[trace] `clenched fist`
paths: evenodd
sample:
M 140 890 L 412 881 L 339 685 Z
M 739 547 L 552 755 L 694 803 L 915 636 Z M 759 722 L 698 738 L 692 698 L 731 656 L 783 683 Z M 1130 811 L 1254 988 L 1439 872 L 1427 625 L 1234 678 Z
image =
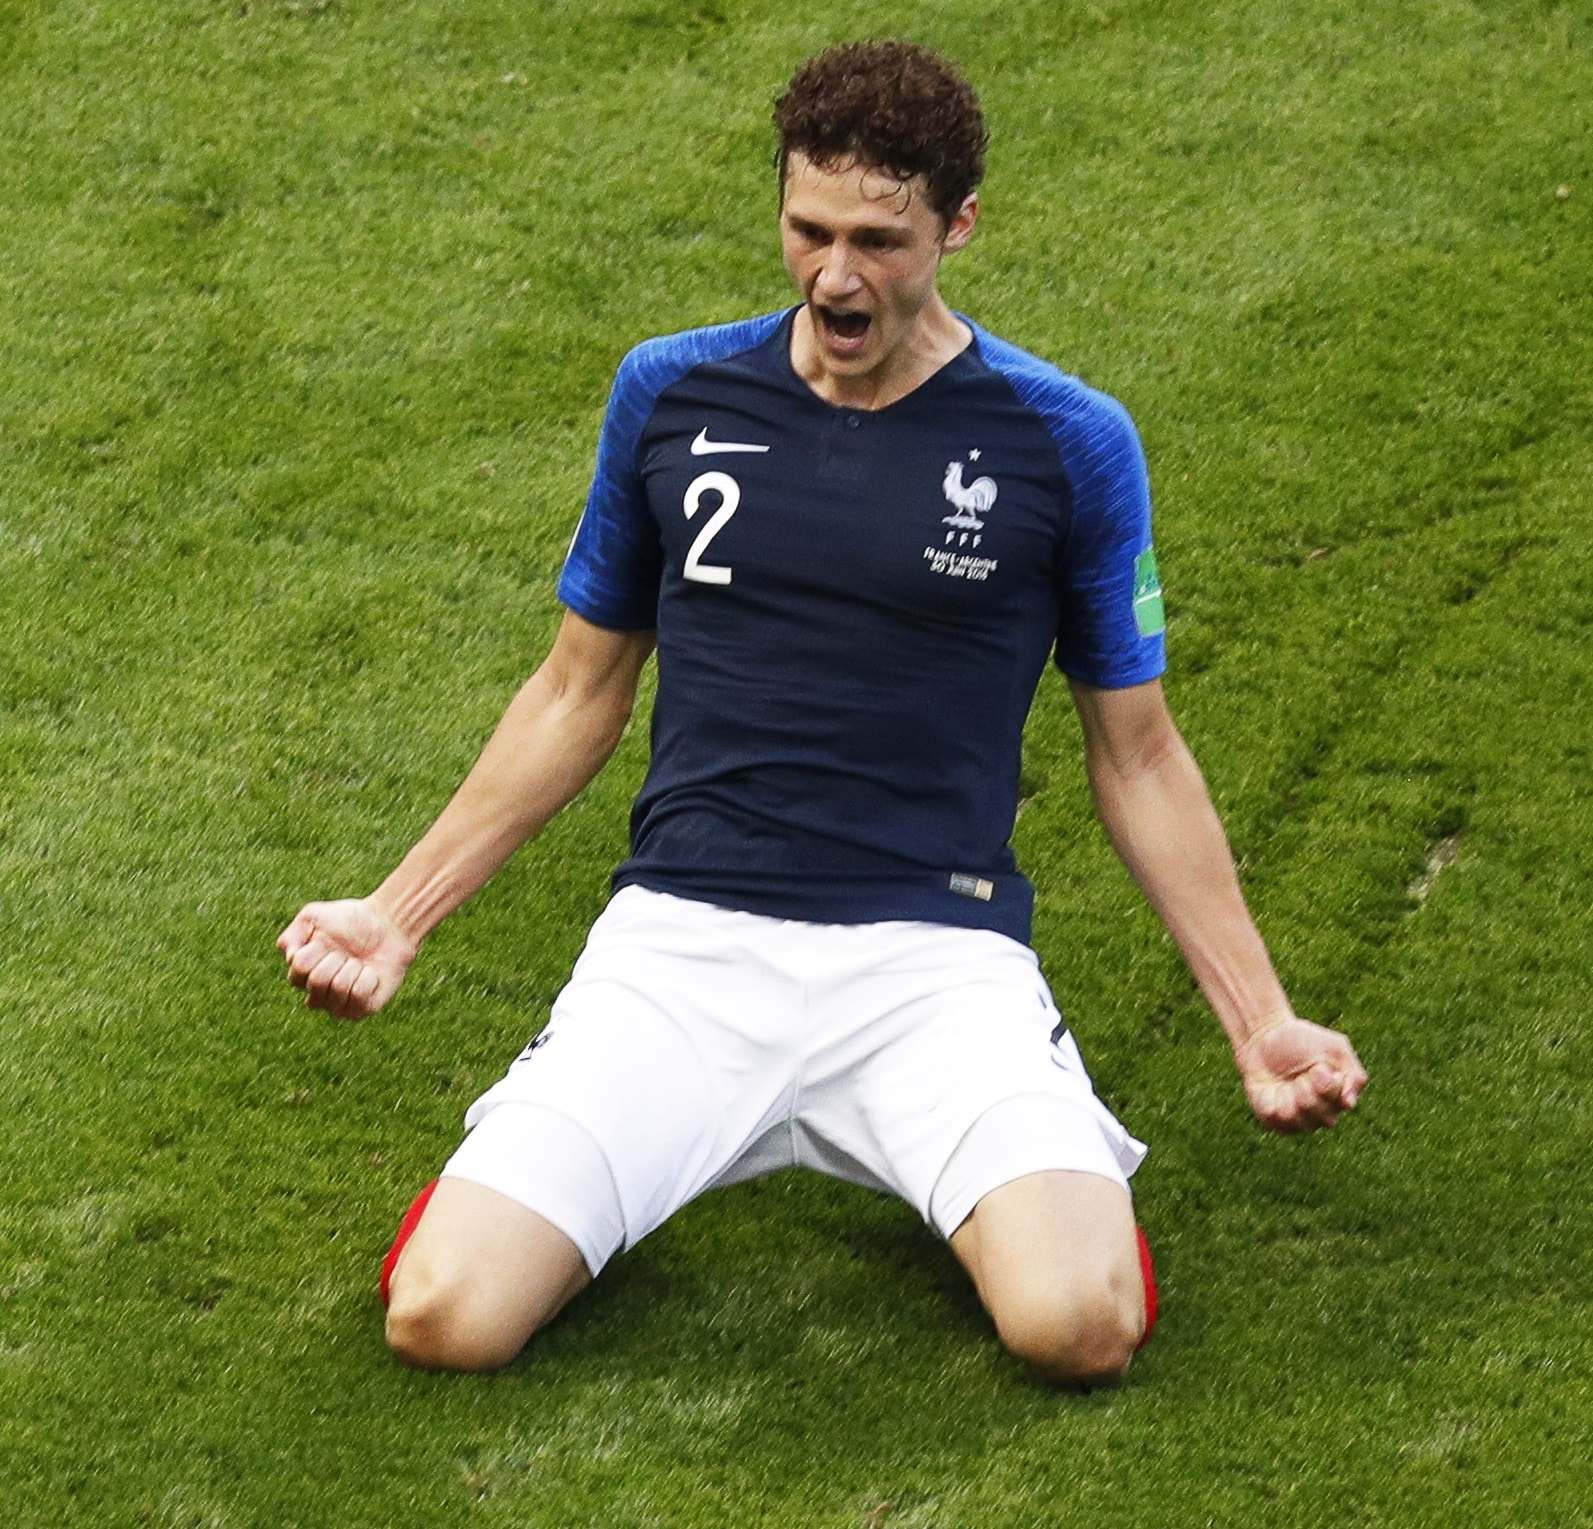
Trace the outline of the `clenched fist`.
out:
M 1341 1113 L 1354 1107 L 1369 1078 L 1347 1037 L 1341 1033 L 1289 1015 L 1255 1031 L 1236 1051 L 1236 1059 L 1253 1113 L 1264 1126 L 1278 1134 L 1300 1134 L 1333 1125 Z
M 341 1018 L 360 1019 L 376 1013 L 397 991 L 416 953 L 417 944 L 366 899 L 349 899 L 332 902 L 308 904 L 283 931 L 275 943 L 287 958 L 290 983 L 305 992 L 307 1004 Z

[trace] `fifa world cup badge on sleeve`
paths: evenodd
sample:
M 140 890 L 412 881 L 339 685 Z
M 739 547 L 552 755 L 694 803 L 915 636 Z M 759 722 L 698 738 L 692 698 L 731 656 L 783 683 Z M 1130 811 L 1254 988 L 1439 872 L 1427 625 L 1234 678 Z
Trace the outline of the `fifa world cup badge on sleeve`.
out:
M 1138 632 L 1142 638 L 1154 637 L 1164 631 L 1166 625 L 1163 595 L 1153 547 L 1147 548 L 1136 560 L 1134 585 L 1133 606 Z

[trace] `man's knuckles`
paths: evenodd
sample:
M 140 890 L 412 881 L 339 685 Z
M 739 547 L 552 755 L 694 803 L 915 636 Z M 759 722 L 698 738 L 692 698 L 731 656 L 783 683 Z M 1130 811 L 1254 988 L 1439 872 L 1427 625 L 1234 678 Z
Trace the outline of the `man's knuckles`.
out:
M 332 947 L 318 933 L 307 940 L 294 951 L 289 960 L 290 972 L 294 977 L 310 977 L 332 952 Z

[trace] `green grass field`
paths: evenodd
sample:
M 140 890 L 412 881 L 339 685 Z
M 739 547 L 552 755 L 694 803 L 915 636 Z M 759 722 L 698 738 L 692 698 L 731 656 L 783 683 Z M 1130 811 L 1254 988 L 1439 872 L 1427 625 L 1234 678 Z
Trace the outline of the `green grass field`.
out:
M 1500 1525 L 1593 1523 L 1593 1066 L 1586 1012 L 1593 971 L 1593 5 L 1586 0 L 1234 0 L 1161 2 L 633 0 L 603 11 L 562 1 L 0 0 L 0 1476 L 13 1525 L 529 1526 Z M 436 812 L 555 627 L 554 578 L 581 501 L 611 368 L 640 337 L 780 305 L 767 103 L 798 59 L 830 41 L 903 32 L 952 52 L 980 85 L 996 133 L 979 239 L 946 272 L 947 295 L 986 324 L 1125 399 L 1142 427 L 1157 495 L 1175 707 L 1226 816 L 1256 911 L 1300 1010 L 1348 1029 L 1374 1077 L 1362 1108 L 1334 1134 L 1278 1142 L 1251 1124 L 1222 1037 L 1091 820 L 1065 687 L 1048 678 L 1031 724 L 1019 855 L 1041 888 L 1036 943 L 1107 1099 L 1154 1148 L 1136 1191 L 1163 1269 L 1164 1323 L 1124 1389 L 1081 1399 L 1034 1388 L 999 1348 L 954 1263 L 905 1207 L 815 1178 L 785 1176 L 706 1198 L 624 1258 L 513 1369 L 488 1379 L 418 1376 L 383 1350 L 374 1273 L 400 1211 L 456 1141 L 463 1109 L 542 1022 L 623 849 L 625 807 L 646 763 L 642 726 L 584 798 L 433 940 L 392 1009 L 361 1027 L 304 1012 L 271 941 L 303 900 L 368 890 Z

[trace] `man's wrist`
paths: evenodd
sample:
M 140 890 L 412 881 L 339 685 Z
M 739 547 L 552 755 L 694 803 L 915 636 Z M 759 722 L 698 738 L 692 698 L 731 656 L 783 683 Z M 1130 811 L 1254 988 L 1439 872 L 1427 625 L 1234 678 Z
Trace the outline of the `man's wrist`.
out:
M 385 882 L 365 898 L 366 906 L 389 927 L 396 937 L 409 947 L 411 955 L 417 952 L 422 941 L 440 919 L 436 918 L 429 921 L 425 918 L 425 899 L 409 896 Z
M 1245 1017 L 1236 1021 L 1229 1032 L 1235 1057 L 1242 1062 L 1244 1055 L 1265 1035 L 1283 1025 L 1299 1019 L 1291 1005 L 1286 1003 L 1280 1008 L 1270 1009 L 1256 1018 Z

